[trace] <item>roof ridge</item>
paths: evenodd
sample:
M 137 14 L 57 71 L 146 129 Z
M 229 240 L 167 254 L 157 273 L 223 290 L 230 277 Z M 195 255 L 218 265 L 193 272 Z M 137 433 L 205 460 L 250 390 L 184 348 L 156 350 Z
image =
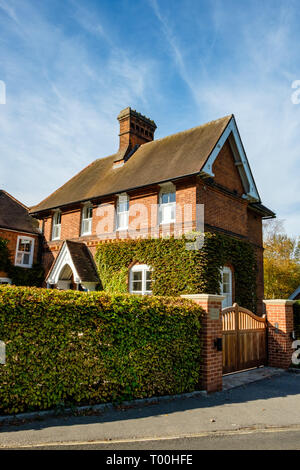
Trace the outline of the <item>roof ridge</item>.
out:
M 209 121 L 198 126 L 195 126 L 191 128 L 186 129 L 182 131 L 179 131 L 173 134 L 170 134 L 166 136 L 162 137 L 158 139 L 152 140 L 154 141 L 147 142 L 144 144 L 142 145 L 144 146 L 158 142 L 175 136 L 184 134 L 191 131 L 201 128 L 203 128 L 206 126 L 210 125 L 219 121 L 224 120 L 228 118 L 228 122 L 233 116 L 234 118 L 234 114 L 229 114 L 231 115 L 227 115 L 221 118 L 216 119 L 211 121 Z
M 0 193 L 2 193 L 9 197 L 11 199 L 16 203 L 20 205 L 25 209 L 28 211 L 29 209 L 29 207 L 28 207 L 24 204 L 18 200 L 9 193 L 6 191 L 2 189 L 0 189 Z

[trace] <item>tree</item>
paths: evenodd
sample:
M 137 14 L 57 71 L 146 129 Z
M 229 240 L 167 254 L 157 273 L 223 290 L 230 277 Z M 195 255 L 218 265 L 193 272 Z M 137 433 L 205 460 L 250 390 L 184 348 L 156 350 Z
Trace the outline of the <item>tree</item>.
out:
M 264 222 L 264 272 L 265 298 L 288 298 L 300 284 L 300 241 L 295 238 L 290 237 L 284 232 L 283 221 L 271 219 L 272 220 Z

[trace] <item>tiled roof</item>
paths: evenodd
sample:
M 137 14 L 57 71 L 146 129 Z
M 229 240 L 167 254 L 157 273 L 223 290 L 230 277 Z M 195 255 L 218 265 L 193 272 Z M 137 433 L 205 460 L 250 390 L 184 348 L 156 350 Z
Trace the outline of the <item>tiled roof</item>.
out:
M 113 168 L 114 161 L 119 159 L 117 154 L 104 158 L 97 159 L 43 201 L 31 209 L 31 213 L 49 210 L 70 204 L 121 192 L 190 175 L 198 174 L 201 170 L 232 117 L 231 115 L 185 131 L 141 145 L 123 166 Z
M 4 190 L 0 190 L 0 228 L 14 230 L 22 232 L 33 233 L 39 233 L 37 221 L 30 216 L 28 212 L 29 209 L 6 192 Z

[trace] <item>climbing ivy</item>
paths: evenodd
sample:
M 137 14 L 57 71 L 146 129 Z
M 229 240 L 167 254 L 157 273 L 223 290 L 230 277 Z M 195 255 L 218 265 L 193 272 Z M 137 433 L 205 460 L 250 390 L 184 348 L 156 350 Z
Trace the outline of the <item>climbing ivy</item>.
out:
M 128 292 L 128 269 L 132 263 L 136 262 L 148 264 L 153 268 L 153 294 L 174 296 L 190 293 L 220 293 L 220 269 L 225 265 L 230 264 L 234 270 L 235 286 L 235 296 L 236 302 L 252 311 L 256 311 L 256 286 L 257 264 L 254 248 L 249 242 L 224 235 L 215 233 L 206 233 L 203 248 L 194 251 L 185 249 L 187 241 L 184 237 L 180 239 L 171 238 L 127 240 L 121 240 L 98 244 L 96 256 L 96 261 L 103 289 L 111 293 Z

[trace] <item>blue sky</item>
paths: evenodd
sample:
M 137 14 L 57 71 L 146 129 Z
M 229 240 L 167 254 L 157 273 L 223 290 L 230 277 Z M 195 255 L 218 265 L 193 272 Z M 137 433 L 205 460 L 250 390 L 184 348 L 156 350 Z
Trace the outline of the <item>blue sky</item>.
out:
M 280 219 L 284 219 L 288 234 L 300 235 L 300 104 L 292 104 L 292 82 L 300 79 L 300 13 L 298 0 L 206 0 L 0 0 L 0 78 L 6 85 L 6 104 L 0 104 L 0 186 L 29 206 L 37 203 L 96 158 L 113 154 L 118 148 L 118 124 L 116 117 L 121 109 L 130 106 L 155 120 L 158 126 L 156 138 L 189 128 L 231 113 L 235 114 L 240 132 L 263 203 L 275 211 Z

